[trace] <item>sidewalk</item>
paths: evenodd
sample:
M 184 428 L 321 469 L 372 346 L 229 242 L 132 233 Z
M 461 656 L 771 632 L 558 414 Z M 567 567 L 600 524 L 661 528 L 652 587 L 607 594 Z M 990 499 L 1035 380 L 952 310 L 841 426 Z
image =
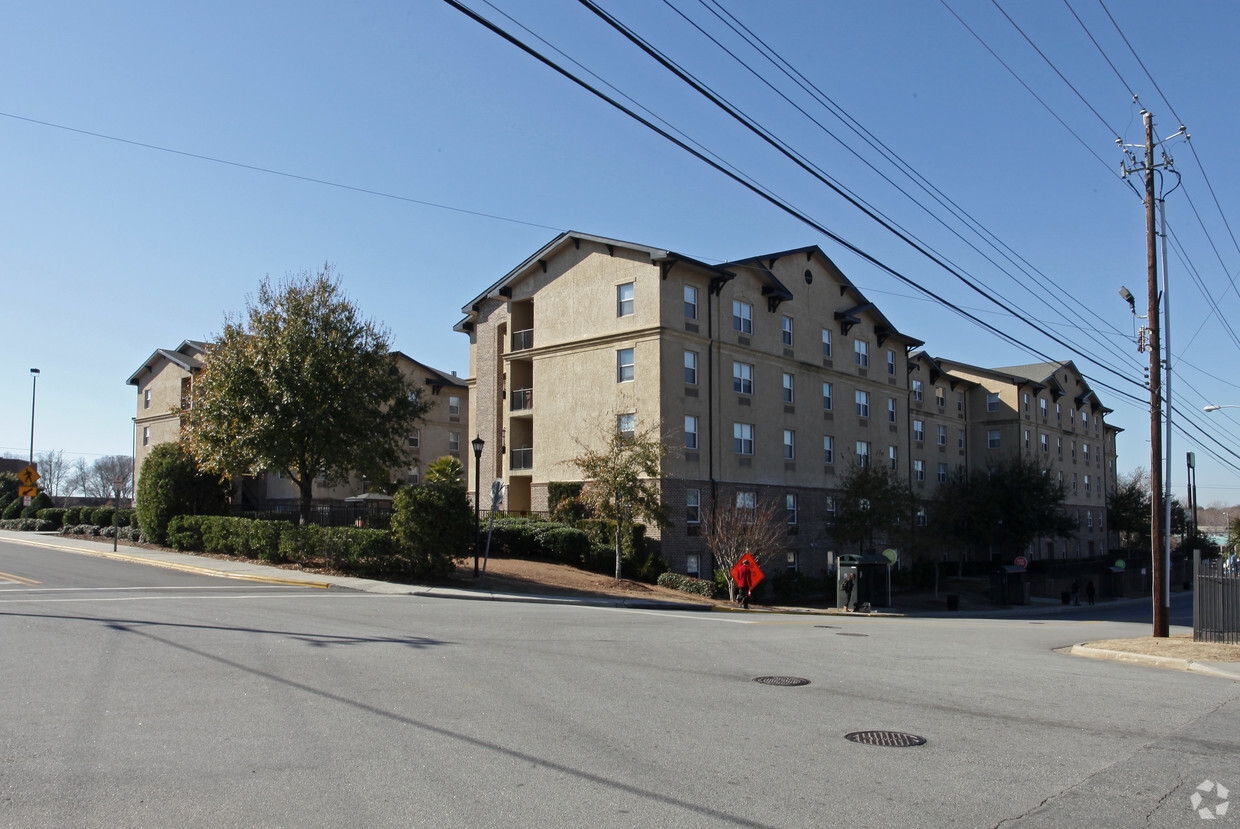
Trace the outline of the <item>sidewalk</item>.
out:
M 456 588 L 403 584 L 355 577 L 321 574 L 285 569 L 250 560 L 217 559 L 159 549 L 148 549 L 120 544 L 114 553 L 112 540 L 60 535 L 56 533 L 37 533 L 0 530 L 0 540 L 40 547 L 223 578 L 280 585 L 327 589 L 341 589 L 389 595 L 412 595 L 428 597 L 630 608 L 708 611 L 712 609 L 709 605 L 641 599 L 547 596 L 496 592 L 480 588 Z
M 495 592 L 480 588 L 455 588 L 400 584 L 369 579 L 286 570 L 255 561 L 206 558 L 192 554 L 132 547 L 121 545 L 113 553 L 111 540 L 0 530 L 0 540 L 217 577 L 270 584 L 327 589 L 340 589 L 390 595 L 412 595 L 425 597 L 643 609 L 690 611 L 773 612 L 768 610 L 746 611 L 726 605 L 712 605 L 643 599 L 550 596 Z M 1080 644 L 1059 650 L 1066 654 L 1205 674 L 1240 681 L 1240 663 L 1208 662 L 1089 647 Z M 1048 604 L 979 611 L 953 612 L 942 611 L 876 612 L 869 614 L 849 614 L 833 610 L 778 609 L 774 612 L 836 614 L 854 616 L 895 616 L 942 619 L 961 618 L 999 618 L 1054 615 L 1076 609 L 1071 605 Z M 1126 604 L 1149 602 L 1149 597 L 1121 601 Z

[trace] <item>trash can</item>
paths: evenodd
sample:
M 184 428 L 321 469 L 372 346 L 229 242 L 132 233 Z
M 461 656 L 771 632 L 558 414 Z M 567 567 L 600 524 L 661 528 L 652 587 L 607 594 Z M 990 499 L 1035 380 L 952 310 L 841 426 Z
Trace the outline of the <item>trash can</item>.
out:
M 954 612 L 959 610 L 959 603 L 960 599 L 959 595 L 953 594 L 948 594 L 946 597 L 948 611 Z

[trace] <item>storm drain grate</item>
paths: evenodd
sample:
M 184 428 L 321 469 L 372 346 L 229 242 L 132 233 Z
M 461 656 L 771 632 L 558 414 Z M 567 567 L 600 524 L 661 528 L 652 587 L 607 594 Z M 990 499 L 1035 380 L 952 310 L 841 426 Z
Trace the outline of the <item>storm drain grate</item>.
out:
M 926 744 L 926 739 L 916 735 L 891 731 L 860 731 L 846 734 L 845 738 L 850 741 L 863 744 L 890 747 L 905 747 L 920 746 Z
M 836 634 L 842 636 L 862 637 L 866 637 L 869 635 L 863 633 L 845 632 L 841 632 Z
M 788 676 L 765 676 L 755 678 L 754 681 L 759 683 L 768 685 L 789 687 L 802 686 L 810 684 L 809 680 L 804 678 Z

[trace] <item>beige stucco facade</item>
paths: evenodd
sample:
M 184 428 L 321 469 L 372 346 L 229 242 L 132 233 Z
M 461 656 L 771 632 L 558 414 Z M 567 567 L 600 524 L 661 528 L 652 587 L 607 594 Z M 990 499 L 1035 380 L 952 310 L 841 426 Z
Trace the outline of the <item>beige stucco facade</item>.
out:
M 1002 455 L 1021 452 L 1024 430 L 1077 441 L 1077 460 L 1052 458 L 1067 475 L 1070 511 L 1081 510 L 1082 536 L 1052 549 L 1040 543 L 1030 552 L 1034 557 L 1084 555 L 1105 545 L 1105 489 L 1114 479 L 1114 431 L 1102 421 L 1106 412 L 1071 363 L 992 370 L 936 360 L 918 349 L 922 342 L 895 329 L 819 248 L 811 247 L 713 266 L 669 251 L 580 233 L 563 233 L 469 302 L 455 329 L 470 336 L 470 421 L 485 444 L 480 467 L 482 480 L 506 483 L 508 510 L 545 511 L 548 482 L 580 480 L 572 460 L 584 445 L 597 446 L 630 415 L 639 428 L 657 428 L 671 449 L 661 484 L 675 523 L 670 529 L 650 531 L 673 570 L 708 574 L 710 558 L 695 531 L 696 506 L 750 492 L 787 507 L 789 567 L 817 574 L 841 551 L 829 534 L 840 478 L 856 462 L 883 465 L 909 481 L 918 497 L 928 502 L 944 477 L 959 468 L 983 467 Z M 1025 395 L 1072 404 L 1072 422 L 1042 423 L 1023 409 Z M 1090 443 L 1088 492 L 1085 486 L 1084 443 Z
M 137 415 L 134 420 L 135 438 L 135 492 L 143 461 L 155 445 L 180 440 L 183 413 L 191 407 L 194 378 L 204 365 L 206 343 L 187 340 L 175 349 L 158 349 L 126 382 L 137 388 Z M 401 371 L 411 378 L 431 407 L 424 420 L 406 442 L 409 464 L 392 471 L 393 479 L 408 483 L 418 483 L 427 464 L 441 457 L 453 456 L 466 465 L 469 452 L 469 386 L 454 374 L 441 372 L 417 361 L 400 352 L 393 352 Z M 294 483 L 279 472 L 269 471 L 246 479 L 236 492 L 236 497 L 246 503 L 265 504 L 296 501 L 300 495 Z M 314 483 L 314 500 L 319 503 L 336 503 L 366 491 L 367 482 L 356 475 L 345 483 L 331 486 L 322 478 Z

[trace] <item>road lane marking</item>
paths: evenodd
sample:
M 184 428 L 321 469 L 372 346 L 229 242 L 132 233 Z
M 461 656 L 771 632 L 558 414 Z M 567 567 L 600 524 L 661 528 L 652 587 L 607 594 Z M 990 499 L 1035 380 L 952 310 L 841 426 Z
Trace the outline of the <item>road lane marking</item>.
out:
M 0 572 L 0 584 L 9 583 L 25 584 L 27 585 L 42 584 L 40 581 L 2 572 Z

